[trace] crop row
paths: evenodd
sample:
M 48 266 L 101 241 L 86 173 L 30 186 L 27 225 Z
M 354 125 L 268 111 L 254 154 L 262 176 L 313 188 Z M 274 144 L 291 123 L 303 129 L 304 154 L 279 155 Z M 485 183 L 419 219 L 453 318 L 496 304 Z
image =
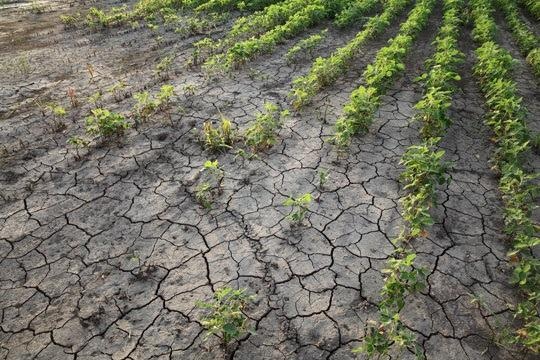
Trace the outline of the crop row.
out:
M 384 5 L 384 10 L 380 15 L 372 17 L 365 25 L 362 31 L 357 34 L 347 45 L 338 49 L 330 56 L 326 58 L 318 57 L 306 75 L 296 78 L 293 82 L 293 88 L 291 95 L 295 107 L 298 108 L 308 103 L 322 88 L 332 84 L 346 71 L 361 47 L 368 40 L 382 33 L 390 24 L 405 8 L 412 0 L 390 0 Z
M 283 24 L 275 27 L 271 30 L 258 37 L 254 37 L 234 44 L 223 54 L 216 54 L 209 58 L 205 63 L 205 67 L 214 67 L 219 64 L 222 69 L 229 69 L 233 68 L 237 65 L 247 61 L 256 55 L 269 52 L 279 43 L 288 38 L 295 35 L 327 18 L 329 14 L 324 0 L 315 0 L 309 5 L 305 7 L 293 15 Z
M 381 292 L 382 300 L 379 304 L 379 322 L 370 329 L 359 351 L 364 351 L 370 356 L 376 353 L 385 354 L 393 344 L 408 348 L 416 354 L 417 358 L 423 358 L 423 354 L 414 343 L 414 335 L 400 322 L 400 313 L 405 305 L 405 300 L 407 296 L 423 288 L 425 283 L 425 270 L 414 265 L 416 255 L 407 245 L 413 239 L 419 236 L 426 236 L 427 229 L 433 222 L 430 212 L 436 201 L 436 188 L 447 181 L 447 164 L 443 162 L 444 151 L 435 149 L 441 138 L 432 135 L 441 135 L 448 124 L 447 111 L 450 106 L 455 82 L 459 77 L 455 71 L 462 55 L 457 46 L 461 17 L 462 0 L 445 0 L 443 22 L 435 42 L 436 47 L 434 55 L 426 62 L 428 71 L 420 78 L 424 81 L 425 95 L 416 107 L 419 111 L 418 118 L 423 121 L 422 133 L 424 138 L 422 144 L 409 147 L 402 158 L 401 163 L 405 168 L 401 176 L 407 194 L 401 199 L 402 215 L 405 221 L 405 226 L 400 235 L 393 241 L 396 247 L 384 271 L 385 275 L 384 284 Z M 436 97 L 441 101 L 430 101 Z
M 540 76 L 540 40 L 528 27 L 520 18 L 519 11 L 514 0 L 496 0 L 496 4 L 503 10 L 506 20 L 519 47 L 521 52 L 527 59 L 533 70 L 537 76 Z
M 540 238 L 535 236 L 537 229 L 531 218 L 538 187 L 530 183 L 534 175 L 527 173 L 522 166 L 522 158 L 529 149 L 529 137 L 524 118 L 525 110 L 516 89 L 516 85 L 511 76 L 513 61 L 511 54 L 494 42 L 496 29 L 492 16 L 493 9 L 489 0 L 473 0 L 473 15 L 475 26 L 473 32 L 474 40 L 480 45 L 476 50 L 477 60 L 474 71 L 486 100 L 487 109 L 486 122 L 493 130 L 497 147 L 494 162 L 500 173 L 499 187 L 502 194 L 505 207 L 504 211 L 505 231 L 513 240 L 513 250 L 508 254 L 514 264 L 513 280 L 522 290 L 525 298 L 515 307 L 515 315 L 522 320 L 523 324 L 511 338 L 512 342 L 520 344 L 535 352 L 540 351 L 540 261 L 533 253 L 533 248 L 540 246 Z
M 223 40 L 206 42 L 212 49 L 206 52 L 215 54 L 205 62 L 206 69 L 228 70 L 248 61 L 257 55 L 271 52 L 276 46 L 285 40 L 296 35 L 326 19 L 335 19 L 336 24 L 342 27 L 352 23 L 373 9 L 379 4 L 379 0 L 344 0 L 331 2 L 324 0 L 305 1 L 301 0 L 289 0 L 269 7 L 257 13 L 238 19 Z
M 334 141 L 338 146 L 345 146 L 349 144 L 353 136 L 360 131 L 367 130 L 372 121 L 375 112 L 379 105 L 380 99 L 397 74 L 404 69 L 403 61 L 412 48 L 414 41 L 421 30 L 425 28 L 435 3 L 435 0 L 420 0 L 411 11 L 407 20 L 401 25 L 398 35 L 389 41 L 389 44 L 378 51 L 375 61 L 365 69 L 363 76 L 366 86 L 361 86 L 352 92 L 349 102 L 344 106 L 344 116 L 336 121 Z
M 250 1 L 234 0 L 139 0 L 131 9 L 126 5 L 111 8 L 107 11 L 94 7 L 90 8 L 84 17 L 80 14 L 72 15 L 64 15 L 60 17 L 66 26 L 76 26 L 86 25 L 93 28 L 98 28 L 113 27 L 143 19 L 151 21 L 156 19 L 157 16 L 167 17 L 169 15 L 174 14 L 181 9 L 193 9 L 197 12 L 218 12 L 236 9 L 241 10 L 259 10 L 279 0 L 254 0 Z
M 540 20 L 540 3 L 536 0 L 519 0 L 537 20 Z

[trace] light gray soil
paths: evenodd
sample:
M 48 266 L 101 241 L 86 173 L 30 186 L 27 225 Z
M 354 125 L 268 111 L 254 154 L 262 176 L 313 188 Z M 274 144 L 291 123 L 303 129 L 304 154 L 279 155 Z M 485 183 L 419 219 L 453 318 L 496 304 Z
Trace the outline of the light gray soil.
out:
M 408 58 L 406 72 L 389 91 L 368 134 L 357 137 L 344 155 L 326 141 L 363 69 L 399 27 L 396 21 L 383 36 L 368 43 L 347 75 L 317 97 L 313 105 L 286 120 L 276 145 L 251 162 L 230 152 L 211 154 L 197 141 L 202 123 L 226 115 L 242 131 L 269 100 L 287 108 L 292 79 L 308 70 L 311 60 L 289 65 L 283 57 L 293 40 L 227 76 L 208 80 L 200 69 L 184 66 L 191 57 L 191 43 L 207 35 L 199 33 L 186 38 L 161 28 L 162 42 L 147 28 L 117 28 L 105 31 L 65 30 L 57 16 L 87 6 L 78 2 L 73 10 L 64 2 L 51 2 L 49 10 L 39 15 L 10 6 L 0 10 L 0 338 L 0 359 L 351 359 L 364 357 L 350 353 L 365 333 L 369 321 L 377 318 L 376 308 L 383 279 L 381 271 L 394 247 L 391 241 L 402 225 L 398 201 L 404 193 L 398 179 L 402 169 L 398 162 L 408 146 L 419 142 L 418 124 L 410 121 L 423 89 L 414 81 L 424 70 L 423 62 L 433 51 L 431 44 L 441 20 L 441 10 L 436 10 Z M 428 273 L 428 287 L 420 294 L 410 297 L 402 315 L 404 323 L 417 334 L 426 356 L 431 360 L 526 359 L 525 355 L 507 350 L 495 343 L 500 330 L 514 325 L 508 305 L 517 302 L 518 290 L 508 283 L 512 268 L 506 257 L 510 241 L 503 235 L 502 202 L 489 161 L 494 151 L 490 131 L 483 123 L 483 99 L 471 73 L 474 56 L 471 39 L 464 34 L 461 44 L 467 56 L 451 115 L 454 121 L 441 144 L 452 164 L 450 184 L 439 190 L 439 205 L 434 212 L 436 221 L 428 236 L 412 243 Z M 178 94 L 168 118 L 163 112 L 137 128 L 131 128 L 122 140 L 95 144 L 79 153 L 65 143 L 70 136 L 84 134 L 84 119 L 91 109 L 87 97 L 122 80 L 128 85 L 121 97 L 105 96 L 102 105 L 128 116 L 134 104 L 131 94 L 144 89 L 156 94 L 162 84 L 174 84 Z M 194 305 L 197 300 L 208 300 L 216 289 L 226 285 L 244 287 L 258 298 L 247 310 L 255 331 L 225 352 L 214 337 L 205 342 L 200 320 L 205 313 Z M 222 192 L 208 212 L 197 203 L 194 195 L 204 161 L 217 158 L 225 173 Z M 519 61 L 518 82 L 530 112 L 531 128 L 538 129 L 538 86 L 504 26 L 500 38 Z M 302 226 L 292 226 L 285 217 L 290 210 L 281 204 L 287 197 L 308 192 L 317 198 Z M 36 102 L 54 101 L 69 109 L 65 130 L 54 132 L 52 116 L 42 114 Z M 330 27 L 329 36 L 316 55 L 325 55 L 352 37 L 359 27 L 342 32 Z M 159 60 L 171 53 L 176 57 L 167 80 L 152 73 Z M 66 92 L 73 87 L 84 106 L 72 110 Z M 330 179 L 322 190 L 316 185 L 319 170 L 330 169 Z M 233 19 L 208 32 L 213 37 L 222 36 Z M 413 359 L 412 353 L 391 353 L 391 359 Z M 196 95 L 184 95 L 185 84 L 196 84 Z M 532 154 L 530 164 L 538 169 L 538 158 Z M 91 82 L 87 64 L 96 70 Z

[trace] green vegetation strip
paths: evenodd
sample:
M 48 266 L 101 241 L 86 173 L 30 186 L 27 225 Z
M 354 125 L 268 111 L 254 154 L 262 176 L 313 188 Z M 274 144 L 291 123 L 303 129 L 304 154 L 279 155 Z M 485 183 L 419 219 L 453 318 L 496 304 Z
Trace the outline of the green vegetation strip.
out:
M 282 25 L 278 26 L 258 37 L 251 38 L 237 43 L 228 49 L 225 53 L 212 56 L 205 63 L 205 67 L 213 68 L 220 67 L 224 70 L 230 69 L 253 58 L 256 55 L 270 52 L 278 44 L 286 39 L 299 33 L 327 18 L 329 13 L 324 0 L 314 0 L 312 3 L 293 15 Z
M 509 255 L 514 265 L 513 280 L 522 290 L 524 298 L 515 309 L 515 316 L 522 320 L 522 326 L 516 330 L 511 339 L 513 343 L 519 344 L 536 353 L 540 351 L 540 260 L 533 253 L 533 248 L 540 246 L 540 238 L 537 237 L 538 225 L 532 222 L 532 212 L 539 187 L 530 183 L 535 176 L 526 172 L 522 166 L 522 157 L 530 150 L 529 137 L 524 118 L 525 110 L 516 90 L 516 85 L 511 76 L 513 60 L 508 52 L 495 43 L 496 26 L 492 17 L 493 10 L 489 0 L 472 0 L 472 13 L 475 25 L 473 32 L 474 40 L 480 45 L 476 50 L 477 60 L 474 71 L 486 100 L 487 111 L 486 122 L 493 130 L 497 147 L 494 162 L 500 173 L 499 187 L 504 201 L 505 232 L 513 239 L 513 248 Z
M 347 45 L 336 50 L 330 57 L 324 58 L 321 57 L 317 58 L 309 71 L 307 75 L 296 78 L 293 83 L 293 89 L 290 94 L 293 99 L 293 103 L 296 108 L 306 105 L 322 88 L 332 84 L 346 71 L 361 47 L 370 39 L 382 33 L 390 24 L 405 8 L 412 0 L 389 0 L 384 7 L 383 14 L 370 18 L 362 30 Z
M 540 76 L 540 40 L 528 27 L 520 18 L 519 11 L 514 0 L 496 0 L 496 4 L 502 9 L 503 13 L 522 54 L 526 57 L 536 76 Z
M 398 35 L 389 41 L 389 45 L 378 51 L 375 61 L 366 68 L 363 75 L 366 85 L 358 87 L 351 95 L 350 100 L 344 107 L 344 116 L 337 121 L 335 128 L 334 142 L 339 146 L 347 146 L 354 135 L 361 131 L 366 131 L 372 121 L 375 112 L 379 105 L 381 97 L 398 73 L 405 69 L 403 61 L 412 48 L 414 40 L 427 23 L 434 6 L 436 0 L 420 0 L 411 11 L 407 20 L 401 25 Z
M 455 71 L 462 58 L 462 54 L 457 47 L 457 40 L 461 23 L 460 14 L 463 0 L 445 0 L 443 23 L 435 40 L 436 50 L 434 54 L 427 62 L 428 71 L 421 77 L 425 86 L 425 95 L 417 105 L 419 119 L 423 121 L 422 133 L 424 140 L 420 145 L 414 145 L 408 148 L 401 161 L 405 168 L 401 178 L 408 193 L 401 199 L 402 213 L 406 225 L 399 236 L 393 240 L 396 247 L 384 271 L 386 275 L 381 294 L 382 300 L 379 305 L 379 322 L 369 329 L 362 345 L 354 351 L 365 352 L 369 356 L 386 354 L 393 345 L 409 348 L 419 358 L 424 358 L 423 354 L 414 341 L 415 337 L 400 321 L 400 313 L 404 306 L 406 297 L 424 287 L 425 281 L 425 271 L 415 266 L 416 254 L 407 246 L 411 240 L 419 236 L 425 236 L 427 230 L 434 222 L 429 212 L 436 202 L 436 187 L 448 181 L 446 174 L 448 166 L 442 160 L 445 151 L 435 149 L 441 138 L 433 135 L 441 135 L 449 123 L 447 111 L 451 104 L 452 95 L 455 89 L 454 82 L 460 78 Z
M 540 1 L 536 0 L 520 0 L 520 1 L 533 16 L 538 20 L 540 20 Z

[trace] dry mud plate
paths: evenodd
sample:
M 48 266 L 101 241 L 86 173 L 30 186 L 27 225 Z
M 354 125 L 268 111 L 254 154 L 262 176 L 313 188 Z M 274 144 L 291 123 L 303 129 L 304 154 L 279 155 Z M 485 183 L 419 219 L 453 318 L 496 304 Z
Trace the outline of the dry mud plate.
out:
M 396 246 L 392 242 L 404 225 L 399 199 L 406 193 L 400 180 L 400 160 L 409 146 L 419 143 L 421 123 L 411 121 L 424 89 L 415 79 L 425 71 L 424 61 L 435 52 L 432 44 L 443 19 L 442 2 L 437 2 L 425 28 L 420 31 L 400 73 L 385 92 L 367 133 L 356 135 L 349 146 L 341 152 L 329 141 L 352 91 L 361 84 L 364 69 L 398 32 L 412 3 L 380 35 L 368 40 L 338 82 L 322 89 L 309 105 L 285 118 L 274 145 L 250 158 L 235 151 L 240 147 L 249 152 L 240 139 L 230 150 L 210 152 L 199 139 L 205 121 L 218 122 L 223 115 L 242 133 L 268 101 L 289 109 L 292 79 L 307 73 L 314 59 L 306 51 L 297 62 L 287 62 L 286 53 L 298 40 L 328 28 L 328 33 L 312 56 L 327 56 L 353 38 L 364 21 L 341 30 L 330 20 L 324 20 L 228 73 L 210 77 L 199 65 L 186 65 L 192 59 L 193 43 L 208 36 L 217 39 L 225 36 L 240 13 L 233 10 L 227 19 L 199 31 L 181 32 L 160 23 L 156 30 L 141 23 L 103 29 L 64 28 L 58 16 L 88 10 L 85 3 L 0 1 L 0 359 L 334 359 L 364 359 L 367 355 L 353 353 L 378 315 L 385 268 Z M 439 145 L 451 165 L 448 171 L 449 182 L 437 187 L 437 202 L 431 212 L 435 222 L 426 233 L 409 244 L 417 255 L 416 264 L 426 269 L 426 287 L 408 297 L 401 313 L 401 323 L 413 333 L 424 357 L 435 360 L 533 359 L 536 355 L 500 344 L 501 330 L 518 327 L 511 308 L 522 296 L 511 280 L 513 268 L 507 255 L 512 243 L 504 231 L 504 205 L 498 186 L 499 178 L 491 163 L 495 150 L 492 131 L 485 123 L 486 103 L 473 72 L 476 46 L 470 36 L 472 24 L 463 25 L 458 45 L 465 55 L 449 115 L 452 120 Z M 216 290 L 226 286 L 244 289 L 256 299 L 244 309 L 252 330 L 224 350 L 217 335 L 206 338 L 202 320 L 208 311 L 196 306 L 197 301 L 209 301 Z M 513 75 L 527 111 L 526 124 L 537 133 L 540 113 L 538 81 L 516 44 L 500 10 L 495 11 L 499 43 L 517 59 Z M 67 142 L 74 136 L 85 136 L 85 119 L 96 106 L 87 99 L 100 90 L 103 94 L 98 106 L 125 115 L 131 126 L 121 138 L 91 141 L 88 147 L 75 148 Z M 173 84 L 176 94 L 167 111 L 158 111 L 135 127 L 133 94 L 146 90 L 155 95 L 164 84 Z M 196 195 L 206 160 L 217 160 L 223 173 L 220 190 L 214 193 L 210 210 L 202 206 Z M 291 210 L 283 201 L 309 192 L 314 197 L 300 226 L 285 218 Z M 415 359 L 412 350 L 392 348 L 384 359 Z M 67 110 L 66 116 L 55 116 L 43 106 L 54 102 Z M 173 60 L 165 74 L 156 74 L 156 65 L 169 55 Z M 540 164 L 533 150 L 524 163 L 534 173 Z M 523 11 L 523 20 L 539 35 L 538 22 Z M 97 1 L 93 5 L 105 8 L 133 1 Z M 70 106 L 69 88 L 75 92 L 80 107 Z M 106 90 L 121 81 L 126 86 L 114 93 Z M 329 172 L 324 187 L 319 184 L 320 171 Z

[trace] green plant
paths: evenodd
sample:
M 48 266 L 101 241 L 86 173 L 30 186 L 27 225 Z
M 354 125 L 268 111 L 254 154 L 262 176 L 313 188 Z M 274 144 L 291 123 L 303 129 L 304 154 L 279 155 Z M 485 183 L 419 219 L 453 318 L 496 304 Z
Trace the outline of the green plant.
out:
M 194 84 L 185 84 L 183 87 L 183 91 L 186 97 L 190 97 L 195 95 L 197 88 L 198 87 Z
M 300 223 L 304 220 L 305 216 L 309 210 L 309 206 L 313 199 L 312 195 L 310 193 L 306 193 L 296 198 L 290 197 L 286 199 L 283 203 L 284 206 L 288 206 L 292 207 L 291 211 L 287 217 L 290 220 L 295 223 Z
M 111 94 L 117 101 L 119 101 L 123 98 L 124 91 L 127 85 L 124 80 L 122 80 L 115 83 L 109 87 L 107 88 L 107 92 Z
M 124 134 L 125 130 L 129 128 L 130 126 L 122 115 L 117 113 L 112 112 L 107 109 L 99 108 L 91 110 L 91 116 L 86 118 L 86 132 L 91 135 L 109 138 L 115 136 L 120 136 Z
M 67 141 L 67 143 L 71 145 L 75 148 L 76 154 L 76 159 L 80 159 L 79 149 L 84 147 L 88 147 L 90 143 L 88 140 L 83 138 L 79 136 L 71 136 Z
M 202 139 L 206 148 L 212 151 L 220 151 L 231 148 L 236 138 L 236 133 L 230 120 L 224 117 L 223 116 L 220 123 L 218 126 L 214 126 L 211 122 L 204 122 L 202 130 Z
M 400 177 L 405 184 L 404 188 L 409 193 L 400 200 L 403 208 L 403 218 L 408 222 L 410 230 L 409 237 L 416 237 L 422 234 L 428 226 L 432 225 L 433 221 L 429 211 L 436 199 L 436 186 L 448 182 L 446 173 L 448 165 L 441 160 L 445 153 L 443 150 L 436 151 L 433 146 L 440 140 L 437 138 L 431 138 L 422 144 L 409 147 L 399 163 L 406 166 Z
M 328 181 L 330 173 L 328 169 L 320 169 L 318 173 L 318 187 L 321 189 L 323 189 L 325 185 Z
M 174 56 L 172 55 L 168 55 L 161 59 L 157 65 L 155 67 L 154 72 L 157 76 L 162 77 L 166 76 L 171 69 L 174 60 Z
M 94 106 L 95 108 L 99 108 L 101 104 L 102 99 L 102 95 L 101 91 L 97 91 L 88 98 L 88 102 Z
M 212 192 L 212 188 L 211 184 L 207 182 L 204 182 L 196 186 L 195 193 L 195 195 L 197 202 L 203 206 L 204 208 L 209 209 L 212 207 L 213 199 Z
M 158 93 L 153 97 L 146 91 L 137 93 L 132 96 L 136 101 L 135 108 L 135 112 L 139 119 L 146 120 L 158 110 L 160 109 L 163 110 L 167 109 L 170 104 L 172 97 L 174 96 L 175 90 L 173 85 L 163 85 Z M 169 117 L 170 119 L 170 115 L 168 112 Z
M 246 131 L 244 135 L 245 142 L 247 146 L 251 147 L 254 151 L 258 151 L 273 146 L 276 141 L 276 134 L 283 121 L 283 118 L 289 115 L 288 110 L 280 111 L 278 106 L 269 102 L 264 103 L 265 113 L 258 113 L 254 122 Z
M 209 209 L 211 208 L 216 194 L 221 191 L 221 186 L 224 176 L 224 171 L 220 168 L 218 160 L 210 161 L 212 160 L 206 160 L 201 170 L 202 182 L 195 188 L 195 195 L 196 199 L 204 208 Z
M 223 343 L 227 345 L 250 332 L 249 319 L 243 312 L 247 305 L 253 301 L 255 297 L 247 294 L 245 289 L 236 290 L 229 287 L 224 287 L 215 292 L 211 301 L 206 302 L 198 301 L 195 305 L 210 312 L 202 319 L 201 323 L 207 332 L 206 338 L 212 335 L 216 335 L 220 337 Z
M 67 112 L 65 108 L 59 105 L 54 103 L 51 103 L 46 105 L 46 109 L 50 111 L 53 117 L 53 126 L 52 128 L 54 132 L 60 132 L 66 129 L 66 125 L 63 120 L 67 114 Z
M 423 359 L 423 355 L 419 348 L 414 344 L 415 335 L 402 324 L 399 314 L 405 305 L 405 299 L 408 295 L 423 289 L 425 285 L 426 270 L 422 268 L 414 268 L 414 262 L 417 255 L 403 248 L 397 248 L 394 252 L 393 256 L 388 260 L 387 267 L 382 271 L 386 276 L 381 294 L 382 299 L 379 305 L 379 310 L 380 318 L 378 322 L 374 322 L 368 331 L 368 333 L 364 338 L 361 346 L 353 350 L 353 352 L 361 352 L 366 354 L 370 358 L 375 355 L 384 355 L 388 353 L 389 349 L 393 346 L 412 348 L 418 359 Z
M 323 42 L 327 35 L 328 30 L 326 29 L 320 32 L 319 32 L 299 41 L 299 42 L 289 49 L 286 55 L 287 62 L 293 62 L 297 60 L 301 57 L 305 55 L 312 56 L 315 49 Z
M 524 347 L 534 353 L 540 352 L 540 315 L 538 310 L 540 306 L 540 263 L 532 249 L 540 243 L 537 236 L 538 226 L 533 222 L 532 213 L 539 190 L 538 186 L 531 183 L 535 175 L 526 173 L 522 165 L 522 157 L 530 148 L 529 141 L 530 137 L 524 118 L 525 111 L 516 89 L 516 84 L 511 77 L 513 59 L 508 52 L 495 43 L 494 31 L 487 31 L 496 28 L 492 15 L 494 11 L 489 0 L 472 0 L 475 40 L 479 45 L 476 51 L 477 61 L 474 67 L 474 71 L 486 100 L 488 110 L 485 121 L 492 129 L 495 135 L 494 140 L 497 146 L 494 161 L 495 166 L 500 172 L 499 188 L 503 196 L 504 210 L 505 232 L 513 238 L 513 248 L 508 255 L 515 266 L 512 281 L 520 287 L 524 299 L 514 307 L 514 315 L 521 320 L 521 326 L 510 334 L 510 342 Z
M 290 94 L 295 108 L 299 108 L 309 103 L 319 90 L 334 83 L 348 68 L 361 47 L 370 39 L 382 33 L 390 24 L 405 8 L 412 1 L 408 0 L 389 0 L 385 3 L 384 10 L 380 15 L 372 17 L 364 26 L 362 31 L 357 34 L 351 41 L 344 46 L 338 49 L 327 58 L 320 57 L 316 59 L 309 71 L 306 75 L 296 78 L 293 82 L 293 88 Z M 368 6 L 361 11 L 366 11 L 377 4 L 373 2 L 369 2 Z M 353 17 L 359 15 L 357 12 Z

